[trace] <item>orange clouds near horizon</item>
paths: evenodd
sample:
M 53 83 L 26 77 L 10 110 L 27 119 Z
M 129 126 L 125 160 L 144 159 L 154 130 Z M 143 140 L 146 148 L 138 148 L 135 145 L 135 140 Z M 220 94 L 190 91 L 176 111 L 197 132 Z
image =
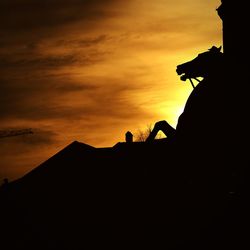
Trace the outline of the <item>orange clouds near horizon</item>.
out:
M 62 0 L 43 1 L 21 0 L 3 0 L 0 4 L 0 117 L 1 121 L 0 130 L 30 128 L 34 129 L 34 134 L 0 139 L 0 179 L 7 177 L 11 179 L 19 178 L 73 141 L 77 140 L 98 147 L 112 146 L 119 141 L 123 141 L 125 132 L 129 130 L 134 133 L 159 120 L 166 120 L 175 127 L 179 116 L 192 89 L 191 84 L 181 82 L 175 71 L 177 65 L 192 59 L 199 53 L 208 49 L 214 45 L 218 46 L 222 44 L 222 26 L 215 9 L 221 4 L 219 0 L 206 1 L 202 0 L 138 0 L 128 1 L 74 0 L 70 1 Z

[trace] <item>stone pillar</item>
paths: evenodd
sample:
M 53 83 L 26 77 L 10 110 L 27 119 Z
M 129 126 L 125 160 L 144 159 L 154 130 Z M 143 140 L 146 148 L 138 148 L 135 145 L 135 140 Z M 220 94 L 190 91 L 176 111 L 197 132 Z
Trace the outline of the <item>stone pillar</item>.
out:
M 223 22 L 223 50 L 225 54 L 228 58 L 231 58 L 240 60 L 244 60 L 243 54 L 249 54 L 249 24 L 248 26 L 249 21 L 248 19 L 249 13 L 249 9 L 247 6 L 248 1 L 242 0 L 221 0 L 222 4 L 217 10 L 219 16 Z

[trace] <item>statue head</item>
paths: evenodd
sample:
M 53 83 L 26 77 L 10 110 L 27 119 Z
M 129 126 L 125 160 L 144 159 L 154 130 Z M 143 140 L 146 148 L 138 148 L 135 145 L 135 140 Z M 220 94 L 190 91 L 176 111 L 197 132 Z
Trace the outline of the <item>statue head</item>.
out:
M 200 77 L 206 78 L 219 70 L 222 63 L 223 55 L 221 51 L 221 47 L 216 48 L 218 47 L 213 46 L 213 47 L 208 50 L 208 51 L 198 54 L 198 56 L 192 60 L 183 64 L 179 65 L 178 65 L 176 70 L 177 74 L 181 76 L 181 80 L 183 80 Z

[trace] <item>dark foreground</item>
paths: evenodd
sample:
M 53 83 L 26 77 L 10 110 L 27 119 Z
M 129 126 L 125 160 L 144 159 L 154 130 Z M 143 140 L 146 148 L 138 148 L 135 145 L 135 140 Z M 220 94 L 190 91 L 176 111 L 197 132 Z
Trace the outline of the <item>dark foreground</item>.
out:
M 2 249 L 82 249 L 112 247 L 117 249 L 125 248 L 176 249 L 244 249 L 249 243 L 249 222 L 248 187 L 244 180 L 245 176 L 238 174 L 224 177 L 216 172 L 214 159 L 196 157 L 198 162 L 189 159 L 190 155 L 183 155 L 178 158 L 171 142 L 164 140 L 150 143 L 119 144 L 112 148 L 96 149 L 82 143 L 74 142 L 56 155 L 22 178 L 2 188 L 0 193 L 1 203 L 1 243 Z

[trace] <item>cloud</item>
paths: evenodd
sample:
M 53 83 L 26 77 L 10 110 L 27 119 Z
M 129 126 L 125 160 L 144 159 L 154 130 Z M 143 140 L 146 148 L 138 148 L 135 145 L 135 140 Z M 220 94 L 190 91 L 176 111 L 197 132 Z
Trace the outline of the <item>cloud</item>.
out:
M 48 79 L 41 79 L 10 81 L 3 81 L 3 82 L 0 88 L 1 97 L 0 102 L 0 118 L 3 119 L 17 118 L 24 119 L 34 119 L 57 118 L 72 113 L 72 108 L 63 107 L 63 104 L 60 103 L 60 98 L 66 94 L 77 91 L 81 91 L 88 92 L 94 89 L 91 85 L 79 83 L 79 84 L 69 81 L 71 80 L 56 78 Z
M 68 46 L 75 48 L 84 48 L 88 47 L 95 46 L 108 40 L 112 38 L 105 34 L 100 34 L 102 35 L 98 35 L 95 37 L 87 37 L 84 39 L 66 40 L 60 40 L 55 43 L 59 46 L 65 46 L 70 47 Z
M 109 8 L 114 4 L 122 2 L 118 0 L 71 0 L 72 1 L 64 0 L 39 0 L 35 1 L 31 0 L 2 0 L 0 4 L 0 14 L 1 28 L 9 32 L 18 30 L 22 31 L 27 30 L 32 30 L 46 28 L 46 29 L 60 26 L 80 20 L 84 20 L 88 23 L 91 21 L 102 20 L 106 18 L 114 16 L 116 13 Z
M 35 56 L 35 55 L 31 58 L 16 59 L 14 58 L 0 58 L 1 59 L 0 64 L 1 70 L 11 69 L 12 70 L 16 69 L 23 70 L 23 69 L 31 71 L 34 70 L 38 70 L 40 71 L 45 69 L 52 70 L 56 68 L 63 67 L 70 67 L 74 65 L 83 66 L 93 64 L 99 61 L 101 59 L 99 59 L 92 54 L 88 55 L 68 54 L 64 54 L 66 55 L 44 56 Z
M 33 131 L 30 129 L 13 129 L 15 130 L 9 129 L 3 129 L 5 130 L 0 130 L 0 139 L 2 138 L 6 138 L 16 136 L 20 136 L 28 134 L 33 134 Z
M 18 85 L 6 82 L 0 88 L 2 95 L 0 101 L 0 118 L 3 120 L 16 118 L 29 120 L 66 119 L 79 119 L 82 117 L 91 117 L 93 116 L 101 118 L 101 116 L 120 117 L 133 116 L 133 112 L 136 108 L 125 99 L 126 95 L 126 91 L 132 91 L 134 87 L 129 85 L 125 79 L 110 78 L 106 79 L 91 79 L 86 83 L 82 82 L 76 83 L 69 79 L 58 78 L 46 79 L 46 83 L 43 79 L 24 81 L 19 81 Z

